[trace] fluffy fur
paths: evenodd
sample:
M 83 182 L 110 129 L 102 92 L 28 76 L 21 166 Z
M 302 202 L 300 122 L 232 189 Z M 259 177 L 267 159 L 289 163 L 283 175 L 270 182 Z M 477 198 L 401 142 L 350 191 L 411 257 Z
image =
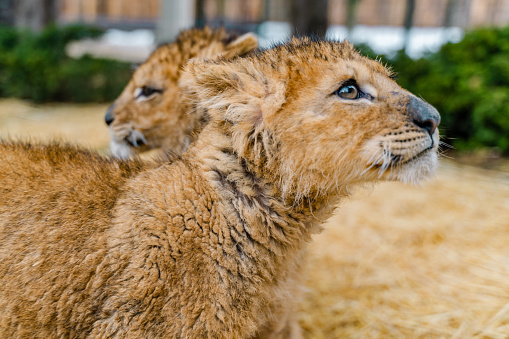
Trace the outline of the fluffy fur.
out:
M 417 125 L 415 106 L 423 103 L 395 83 L 386 69 L 377 62 L 360 56 L 348 43 L 313 41 L 303 38 L 275 48 L 231 61 L 191 61 L 181 82 L 199 107 L 208 110 L 210 120 L 196 142 L 176 161 L 159 165 L 108 160 L 84 151 L 57 145 L 43 146 L 3 142 L 0 149 L 0 337 L 55 337 L 203 338 L 299 338 L 299 331 L 292 317 L 292 307 L 298 293 L 301 263 L 306 245 L 351 186 L 386 179 L 417 181 L 429 176 L 436 164 L 438 133 L 436 129 Z M 337 90 L 353 83 L 367 95 L 354 99 L 341 98 Z M 425 111 L 438 123 L 438 114 L 429 106 Z
M 106 119 L 108 121 L 111 139 L 111 150 L 114 156 L 124 158 L 153 149 L 158 149 L 175 153 L 182 153 L 194 139 L 193 132 L 200 129 L 203 122 L 202 111 L 195 109 L 182 93 L 181 89 L 178 84 L 183 66 L 190 59 L 196 57 L 209 58 L 219 56 L 225 59 L 230 59 L 236 56 L 243 55 L 257 48 L 257 37 L 250 33 L 239 36 L 229 33 L 222 29 L 215 30 L 204 28 L 183 31 L 177 38 L 175 42 L 160 46 L 152 54 L 134 73 L 132 78 L 119 97 L 107 112 Z

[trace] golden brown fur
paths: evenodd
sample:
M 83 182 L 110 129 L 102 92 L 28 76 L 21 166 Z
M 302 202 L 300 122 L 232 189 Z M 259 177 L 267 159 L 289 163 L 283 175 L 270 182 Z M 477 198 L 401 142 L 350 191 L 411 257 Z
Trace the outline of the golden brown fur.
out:
M 201 127 L 202 120 L 201 111 L 193 108 L 182 92 L 178 84 L 183 66 L 190 59 L 196 57 L 208 58 L 220 56 L 225 59 L 230 59 L 236 56 L 245 54 L 257 48 L 257 38 L 251 33 L 237 36 L 222 29 L 213 30 L 209 28 L 184 30 L 177 38 L 175 42 L 160 46 L 152 54 L 135 72 L 132 78 L 122 93 L 108 111 L 106 117 L 110 131 L 112 152 L 116 157 L 125 158 L 152 149 L 159 149 L 176 153 L 181 153 L 188 147 L 193 138 L 193 132 Z
M 349 187 L 379 180 L 419 181 L 433 172 L 436 162 L 439 114 L 431 107 L 399 87 L 382 65 L 359 55 L 349 44 L 295 39 L 286 45 L 233 61 L 191 61 L 181 82 L 202 108 L 208 108 L 210 120 L 198 139 L 180 159 L 157 167 L 137 162 L 116 162 L 82 151 L 55 145 L 48 147 L 3 142 L 0 149 L 0 337 L 57 337 L 184 338 L 299 338 L 299 331 L 292 317 L 292 305 L 298 292 L 301 264 L 306 243 L 333 211 L 338 199 L 346 195 Z M 353 83 L 365 92 L 365 97 L 346 99 L 338 94 Z

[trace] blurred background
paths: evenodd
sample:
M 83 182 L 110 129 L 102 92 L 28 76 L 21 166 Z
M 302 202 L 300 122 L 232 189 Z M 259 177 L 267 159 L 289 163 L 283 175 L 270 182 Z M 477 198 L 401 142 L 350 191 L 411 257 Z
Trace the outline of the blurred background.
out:
M 158 44 L 173 40 L 181 29 L 197 26 L 225 27 L 240 32 L 253 31 L 259 36 L 261 48 L 286 40 L 291 34 L 315 35 L 338 40 L 349 39 L 366 55 L 379 58 L 399 74 L 399 83 L 405 88 L 421 96 L 439 109 L 443 117 L 441 129 L 447 143 L 459 150 L 489 150 L 490 157 L 498 158 L 509 151 L 509 0 L 202 0 L 0 0 L 0 97 L 26 99 L 32 102 L 110 102 L 119 94 L 131 74 L 130 63 L 141 63 Z
M 0 137 L 10 136 L 37 139 L 64 139 L 108 154 L 109 135 L 103 118 L 108 105 L 117 97 L 132 75 L 133 65 L 142 62 L 158 44 L 170 41 L 183 29 L 195 26 L 223 27 L 240 32 L 257 33 L 262 49 L 283 41 L 293 34 L 311 34 L 331 39 L 352 41 L 362 53 L 380 60 L 396 71 L 400 85 L 434 105 L 442 115 L 440 130 L 444 142 L 441 166 L 435 179 L 421 187 L 410 187 L 397 183 L 384 183 L 371 190 L 358 190 L 327 224 L 323 233 L 315 237 L 308 254 L 308 266 L 299 317 L 306 338 L 509 338 L 509 138 L 509 0 L 98 0 L 0 0 Z

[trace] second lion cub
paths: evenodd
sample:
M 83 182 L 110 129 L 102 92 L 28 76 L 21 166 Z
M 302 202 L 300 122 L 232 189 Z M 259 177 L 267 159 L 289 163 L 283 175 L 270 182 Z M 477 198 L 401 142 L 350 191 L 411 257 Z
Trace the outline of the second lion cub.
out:
M 124 158 L 153 149 L 157 149 L 179 153 L 183 152 L 193 140 L 193 132 L 201 128 L 203 116 L 201 111 L 194 108 L 183 94 L 178 84 L 183 67 L 191 58 L 198 57 L 205 58 L 220 57 L 224 59 L 245 55 L 258 47 L 258 41 L 255 35 L 249 33 L 239 36 L 221 29 L 214 30 L 207 27 L 203 29 L 191 29 L 181 32 L 175 42 L 163 45 L 157 48 L 151 55 L 134 73 L 132 78 L 119 97 L 111 106 L 105 116 L 105 120 L 109 127 L 111 140 L 110 147 L 113 155 L 119 158 Z

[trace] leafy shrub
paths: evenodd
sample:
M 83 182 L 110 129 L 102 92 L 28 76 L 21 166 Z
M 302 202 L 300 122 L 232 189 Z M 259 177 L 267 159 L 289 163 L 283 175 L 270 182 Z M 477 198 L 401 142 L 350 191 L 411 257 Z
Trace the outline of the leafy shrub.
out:
M 455 147 L 460 150 L 487 147 L 494 147 L 509 155 L 509 27 L 504 28 L 485 28 L 468 32 L 460 42 L 446 44 L 436 53 L 430 54 L 418 60 L 412 60 L 402 52 L 393 57 L 382 56 L 382 60 L 390 64 L 399 75 L 398 82 L 401 86 L 416 94 L 421 96 L 438 109 L 442 117 L 441 130 Z M 374 55 L 369 49 L 361 48 L 367 55 Z
M 20 34 L 13 28 L 0 26 L 0 51 L 4 51 L 6 50 L 13 49 L 19 42 Z
M 0 27 L 0 96 L 7 97 L 14 97 L 32 100 L 36 102 L 63 101 L 70 102 L 103 102 L 115 99 L 128 81 L 131 75 L 130 68 L 128 64 L 110 60 L 96 59 L 86 56 L 79 59 L 71 59 L 65 55 L 65 46 L 71 41 L 89 37 L 96 37 L 103 33 L 99 29 L 81 26 L 56 27 L 52 25 L 38 35 L 28 32 L 19 32 L 11 28 Z

